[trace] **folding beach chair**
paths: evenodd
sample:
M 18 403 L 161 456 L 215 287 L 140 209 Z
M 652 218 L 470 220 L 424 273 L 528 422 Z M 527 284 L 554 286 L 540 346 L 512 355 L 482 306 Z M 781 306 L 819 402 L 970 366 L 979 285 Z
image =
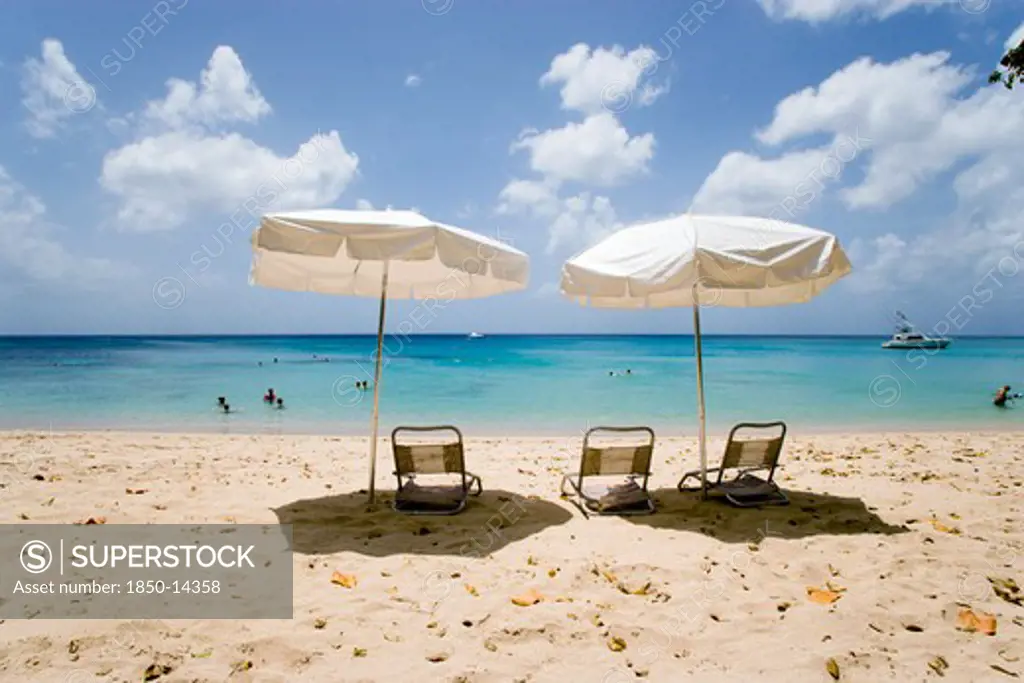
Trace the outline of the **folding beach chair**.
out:
M 788 498 L 774 482 L 773 477 L 781 452 L 787 429 L 783 421 L 764 423 L 742 423 L 735 426 L 730 432 L 721 465 L 708 470 L 709 478 L 709 493 L 721 495 L 731 504 L 742 507 L 754 507 L 764 505 L 784 505 L 789 503 Z M 700 491 L 700 470 L 685 473 L 678 485 L 680 491 Z M 684 481 L 694 477 L 699 484 L 695 487 L 684 487 Z M 763 479 L 751 472 L 768 470 L 767 478 Z M 736 477 L 723 481 L 727 471 L 736 471 Z M 718 472 L 713 481 L 711 475 Z
M 649 514 L 655 512 L 655 504 L 647 489 L 655 436 L 649 427 L 594 427 L 585 433 L 579 472 L 577 476 L 564 475 L 561 485 L 562 496 L 568 496 L 567 486 L 571 488 L 574 503 L 586 514 L 587 510 L 602 515 L 626 515 Z
M 465 507 L 469 495 L 480 495 L 482 488 L 480 478 L 466 471 L 462 433 L 456 427 L 444 425 L 422 427 L 404 426 L 396 427 L 392 432 L 392 442 L 398 485 L 394 506 L 395 511 L 411 514 L 436 515 L 450 515 L 460 513 Z M 441 439 L 439 433 L 453 433 L 454 438 Z M 419 439 L 408 439 L 409 435 L 421 435 Z M 422 438 L 433 433 L 433 439 Z

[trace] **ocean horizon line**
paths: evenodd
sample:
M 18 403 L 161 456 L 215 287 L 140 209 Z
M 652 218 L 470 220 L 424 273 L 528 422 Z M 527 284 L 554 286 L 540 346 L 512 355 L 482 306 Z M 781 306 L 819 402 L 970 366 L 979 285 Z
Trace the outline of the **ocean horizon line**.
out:
M 63 339 L 206 339 L 217 338 L 240 339 L 292 339 L 315 338 L 347 339 L 356 338 L 376 338 L 376 332 L 344 333 L 180 333 L 168 334 L 146 333 L 69 333 L 47 334 L 0 334 L 0 340 Z M 425 333 L 409 333 L 385 332 L 385 336 L 398 336 L 414 338 L 463 338 L 472 333 L 482 334 L 486 337 L 514 338 L 519 337 L 570 338 L 693 338 L 693 333 L 613 333 L 545 332 L 502 332 L 484 333 L 471 331 L 467 332 Z M 824 339 L 872 339 L 889 337 L 889 333 L 874 333 L 842 334 L 816 333 L 701 333 L 703 339 L 723 338 Z M 953 339 L 1024 339 L 1024 334 L 963 334 L 949 337 Z

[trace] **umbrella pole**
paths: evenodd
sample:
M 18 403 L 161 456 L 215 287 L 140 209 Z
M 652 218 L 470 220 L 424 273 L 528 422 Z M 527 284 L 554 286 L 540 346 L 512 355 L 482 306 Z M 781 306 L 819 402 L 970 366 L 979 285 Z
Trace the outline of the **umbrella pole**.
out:
M 388 280 L 388 261 L 384 261 L 381 285 L 381 294 L 377 335 L 376 357 L 374 377 L 374 394 L 371 427 L 370 460 L 369 502 L 373 504 L 375 497 L 375 473 L 377 457 L 379 414 L 379 398 L 381 379 L 383 335 L 385 318 Z
M 695 286 L 694 291 L 693 314 L 696 367 L 696 375 L 699 425 L 699 447 L 702 495 L 707 499 L 707 463 L 705 406 L 703 372 L 702 346 L 699 305 Z

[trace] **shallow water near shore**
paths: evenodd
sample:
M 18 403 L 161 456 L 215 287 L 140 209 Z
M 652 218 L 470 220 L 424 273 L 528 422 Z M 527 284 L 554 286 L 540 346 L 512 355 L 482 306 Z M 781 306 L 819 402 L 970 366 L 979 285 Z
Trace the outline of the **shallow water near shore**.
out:
M 153 429 L 176 431 L 315 433 L 365 433 L 372 409 L 372 391 L 356 390 L 355 382 L 372 379 L 375 338 L 369 336 L 53 337 L 0 338 L 0 427 L 43 429 Z M 549 336 L 511 335 L 469 339 L 464 336 L 387 336 L 381 405 L 381 429 L 404 423 L 454 423 L 475 434 L 571 434 L 598 423 L 644 423 L 668 434 L 691 434 L 696 428 L 695 369 L 692 336 Z M 962 338 L 942 352 L 881 350 L 881 337 L 796 337 L 712 336 L 705 339 L 705 375 L 709 424 L 719 429 L 737 421 L 783 419 L 808 432 L 916 429 L 1016 429 L 1024 415 L 1020 409 L 997 410 L 990 401 L 996 386 L 1018 383 L 1024 359 L 1024 338 Z M 261 399 L 269 386 L 285 399 L 286 410 L 271 409 Z M 235 412 L 227 416 L 216 409 L 216 397 L 225 396 Z

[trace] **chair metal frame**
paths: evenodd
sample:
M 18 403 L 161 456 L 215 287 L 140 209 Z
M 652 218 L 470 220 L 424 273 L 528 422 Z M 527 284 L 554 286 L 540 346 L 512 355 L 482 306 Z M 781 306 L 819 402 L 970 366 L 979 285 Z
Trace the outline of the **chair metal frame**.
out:
M 648 490 L 648 485 L 655 442 L 655 433 L 651 428 L 644 426 L 597 426 L 588 430 L 584 436 L 579 471 L 575 476 L 564 475 L 559 489 L 563 496 L 569 496 L 566 487 L 570 487 L 576 498 L 573 502 L 587 515 L 588 511 L 601 515 L 642 515 L 651 514 L 656 511 L 656 506 Z M 607 475 L 624 475 L 628 481 L 634 482 L 642 476 L 642 483 L 639 487 L 647 499 L 645 507 L 632 510 L 602 510 L 600 500 L 587 495 L 584 491 L 584 479 L 593 476 L 602 476 Z M 625 446 L 591 447 L 590 442 L 592 437 L 601 433 L 619 434 L 640 433 L 648 435 L 646 442 L 637 446 Z M 633 459 L 628 472 L 623 467 L 607 472 L 602 471 L 601 466 L 605 451 L 621 450 L 634 450 Z M 644 467 L 637 467 L 637 454 L 644 458 Z M 597 464 L 596 471 L 594 465 L 595 459 Z
M 788 428 L 785 422 L 780 421 L 758 423 L 746 422 L 737 424 L 731 429 L 720 466 L 708 469 L 708 473 L 717 472 L 717 478 L 713 483 L 709 482 L 709 492 L 723 494 L 730 503 L 739 507 L 753 507 L 776 504 L 783 505 L 788 504 L 788 498 L 773 480 L 780 459 Z M 742 444 L 746 442 L 769 443 L 767 454 L 771 456 L 764 458 L 760 464 L 746 467 L 742 460 Z M 774 490 L 774 498 L 753 501 L 743 499 L 741 480 L 748 481 L 752 485 L 764 485 Z M 736 434 L 741 430 L 768 430 L 780 429 L 778 436 L 746 439 L 736 439 Z M 699 491 L 701 487 L 684 487 L 684 482 L 691 478 L 700 480 L 701 470 L 694 470 L 684 474 L 676 487 L 682 492 Z M 723 482 L 726 470 L 739 470 L 735 477 Z M 750 473 L 768 470 L 767 479 L 762 479 Z M 732 458 L 739 458 L 738 462 L 732 464 Z M 736 454 L 737 445 L 739 450 Z
M 393 509 L 404 514 L 421 515 L 456 515 L 464 509 L 470 495 L 479 496 L 483 490 L 480 478 L 466 470 L 464 442 L 462 433 L 455 425 L 410 426 L 396 426 L 391 433 L 392 450 L 395 464 L 395 474 L 397 481 L 397 489 Z M 407 486 L 413 484 L 417 474 L 460 474 L 461 480 L 462 496 L 451 509 L 429 510 L 399 509 L 401 497 Z M 440 432 L 452 432 L 456 437 L 455 441 L 436 444 L 425 443 L 409 445 L 397 443 L 399 434 L 408 432 L 417 433 Z M 423 471 L 415 471 L 415 455 L 412 453 L 416 448 L 441 447 L 440 467 Z M 414 471 L 403 470 L 402 449 L 409 449 Z M 457 467 L 450 466 L 450 449 L 454 449 L 457 461 Z

